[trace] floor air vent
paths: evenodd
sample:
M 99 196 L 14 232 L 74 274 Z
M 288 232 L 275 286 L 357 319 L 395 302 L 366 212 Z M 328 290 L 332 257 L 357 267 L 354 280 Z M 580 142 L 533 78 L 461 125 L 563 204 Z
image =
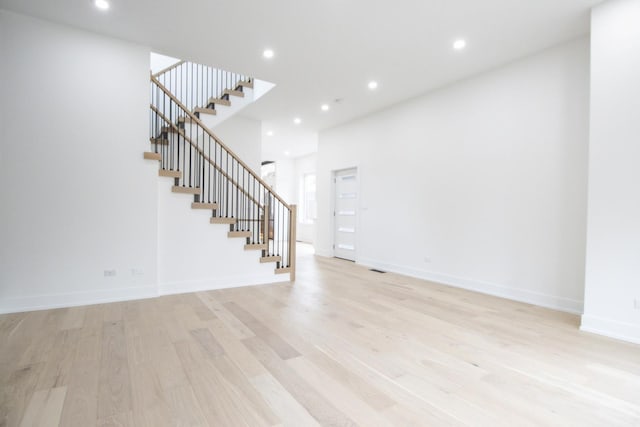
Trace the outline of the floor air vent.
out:
M 385 271 L 384 271 L 376 269 L 370 269 L 370 271 L 378 273 L 382 273 L 383 274 L 387 272 Z

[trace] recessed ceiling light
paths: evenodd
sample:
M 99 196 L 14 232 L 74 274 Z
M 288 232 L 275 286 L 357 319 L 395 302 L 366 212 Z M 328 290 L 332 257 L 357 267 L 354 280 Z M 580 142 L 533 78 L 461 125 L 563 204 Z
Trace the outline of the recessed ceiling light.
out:
M 293 120 L 295 124 L 299 124 L 301 123 L 301 119 L 298 117 L 294 118 Z
M 328 104 L 324 104 L 321 106 L 321 110 L 324 111 L 328 111 L 330 107 L 329 106 Z
M 456 50 L 461 50 L 465 48 L 466 46 L 466 41 L 463 39 L 457 39 L 453 44 L 453 48 Z
M 101 10 L 108 10 L 110 6 L 107 0 L 95 0 L 94 3 L 95 7 L 96 7 Z
M 284 151 L 284 155 L 287 156 L 291 155 L 290 154 L 290 152 L 288 151 Z
M 265 49 L 263 52 L 263 57 L 269 59 L 274 57 L 274 51 L 270 49 Z
M 271 131 L 267 131 L 266 134 L 268 136 L 273 136 L 274 134 L 274 132 L 270 130 Z
M 375 81 L 370 81 L 368 84 L 368 88 L 371 90 L 374 90 L 378 87 L 378 83 Z

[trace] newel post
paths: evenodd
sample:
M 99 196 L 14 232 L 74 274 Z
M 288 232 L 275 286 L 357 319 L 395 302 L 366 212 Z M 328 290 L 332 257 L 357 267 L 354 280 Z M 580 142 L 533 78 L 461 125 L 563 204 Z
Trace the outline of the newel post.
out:
M 289 242 L 289 247 L 290 265 L 291 269 L 290 274 L 290 281 L 295 281 L 296 269 L 296 236 L 297 214 L 297 205 L 290 205 L 290 222 L 289 227 L 290 231 Z

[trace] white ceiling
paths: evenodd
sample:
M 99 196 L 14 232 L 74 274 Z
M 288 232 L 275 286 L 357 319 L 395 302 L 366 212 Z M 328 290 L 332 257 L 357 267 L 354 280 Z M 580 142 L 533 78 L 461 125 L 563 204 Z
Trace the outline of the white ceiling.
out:
M 384 108 L 398 102 L 587 33 L 589 29 L 589 9 L 602 0 L 329 0 L 312 1 L 298 0 L 111 0 L 111 9 L 106 13 L 96 10 L 90 0 L 0 0 L 0 7 L 147 45 L 156 52 L 254 76 L 277 84 L 276 88 L 246 110 L 245 115 L 263 120 L 263 129 L 272 129 L 275 135 L 269 139 L 276 143 L 279 135 L 295 135 L 283 147 L 294 144 L 296 132 L 306 141 L 316 132 Z M 456 38 L 465 38 L 468 44 L 465 50 L 458 52 L 450 47 Z M 266 60 L 261 55 L 266 46 L 276 51 L 274 59 Z M 367 82 L 372 79 L 379 81 L 379 88 L 374 92 L 367 90 Z M 307 148 L 289 147 L 293 155 L 304 154 Z M 332 109 L 325 113 L 320 110 L 321 103 L 329 103 Z M 297 126 L 292 123 L 296 115 L 304 122 Z

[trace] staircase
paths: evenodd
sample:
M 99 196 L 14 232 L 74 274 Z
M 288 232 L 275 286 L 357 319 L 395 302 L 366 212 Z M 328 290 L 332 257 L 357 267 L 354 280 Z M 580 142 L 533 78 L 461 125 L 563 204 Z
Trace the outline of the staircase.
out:
M 233 239 L 244 239 L 244 250 L 259 252 L 259 263 L 274 263 L 275 274 L 290 274 L 290 280 L 295 280 L 295 240 L 296 206 L 288 204 L 211 131 L 211 121 L 205 123 L 206 117 L 216 117 L 221 109 L 231 108 L 236 99 L 243 99 L 246 92 L 253 89 L 253 79 L 239 74 L 223 72 L 204 66 L 183 61 L 151 76 L 150 133 L 151 150 L 144 153 L 144 158 L 159 162 L 159 176 L 174 179 L 171 192 L 186 194 L 192 197 L 191 209 L 211 211 L 210 225 L 228 227 L 227 237 Z
M 195 114 L 206 127 L 212 129 L 254 101 L 254 80 L 247 76 L 241 74 L 229 72 L 186 61 L 181 61 L 153 75 L 157 81 L 173 94 L 184 106 Z

